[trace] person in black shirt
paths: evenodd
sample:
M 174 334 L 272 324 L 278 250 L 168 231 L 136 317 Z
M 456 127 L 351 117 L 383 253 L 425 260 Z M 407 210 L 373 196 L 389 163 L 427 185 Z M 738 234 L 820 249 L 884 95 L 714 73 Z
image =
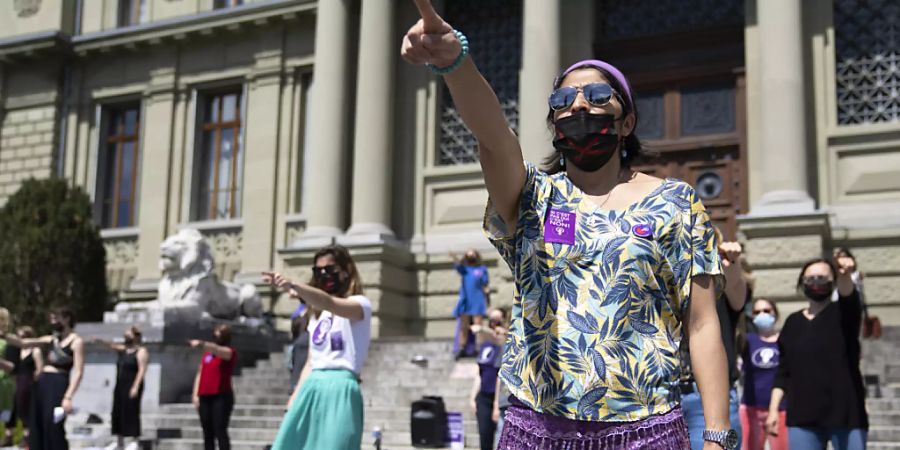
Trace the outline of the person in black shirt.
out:
M 822 257 L 808 262 L 802 268 L 797 287 L 809 301 L 808 307 L 789 316 L 786 320 L 779 338 L 780 363 L 770 401 L 767 425 L 769 433 L 777 434 L 778 406 L 785 397 L 787 402 L 787 424 L 791 450 L 823 450 L 830 439 L 835 450 L 861 450 L 866 447 L 868 420 L 865 405 L 864 387 L 860 367 L 860 344 L 858 340 L 862 310 L 858 292 L 851 277 L 853 264 L 848 257 L 837 258 L 838 267 Z M 836 283 L 839 296 L 837 303 L 830 301 Z

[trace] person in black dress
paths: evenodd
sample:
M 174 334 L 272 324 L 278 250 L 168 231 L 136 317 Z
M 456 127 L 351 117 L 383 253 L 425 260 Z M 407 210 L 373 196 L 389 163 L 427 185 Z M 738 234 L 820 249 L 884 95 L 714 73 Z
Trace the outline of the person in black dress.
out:
M 858 340 L 862 310 L 858 292 L 851 278 L 853 263 L 848 257 L 838 257 L 836 267 L 831 261 L 821 258 L 810 261 L 804 265 L 798 280 L 798 288 L 809 301 L 807 308 L 792 314 L 786 319 L 778 340 L 780 361 L 772 392 L 766 424 L 770 434 L 777 434 L 779 404 L 786 397 L 786 415 L 789 445 L 792 450 L 823 450 L 829 440 L 835 450 L 861 450 L 866 448 L 868 421 L 865 405 L 865 393 L 860 367 L 860 344 Z M 835 286 L 839 295 L 837 302 L 831 300 Z
M 116 385 L 114 389 L 111 419 L 112 434 L 118 437 L 117 442 L 110 444 L 107 450 L 123 449 L 130 450 L 138 448 L 138 439 L 141 433 L 140 420 L 140 410 L 143 391 L 143 382 L 149 359 L 149 354 L 146 348 L 142 346 L 142 333 L 136 326 L 131 326 L 124 332 L 124 344 L 115 343 L 99 340 L 93 341 L 106 345 L 118 353 Z M 132 438 L 132 442 L 125 447 L 125 438 Z
M 54 334 L 32 338 L 21 338 L 13 334 L 8 334 L 6 338 L 9 344 L 24 349 L 46 346 L 45 361 L 32 393 L 29 445 L 30 450 L 68 450 L 69 446 L 66 436 L 65 418 L 73 412 L 72 400 L 79 387 L 83 377 L 84 363 L 84 341 L 74 330 L 76 322 L 75 314 L 68 307 L 58 307 L 47 316 Z
M 7 425 L 8 432 L 15 428 L 20 419 L 24 428 L 24 438 L 27 442 L 29 432 L 30 410 L 33 385 L 43 366 L 43 360 L 41 348 L 27 348 L 21 350 L 10 345 L 7 349 L 7 359 L 12 365 L 12 373 L 15 379 L 16 389 L 12 415 Z M 33 338 L 35 334 L 33 328 L 26 326 L 17 328 L 17 336 L 23 339 Z

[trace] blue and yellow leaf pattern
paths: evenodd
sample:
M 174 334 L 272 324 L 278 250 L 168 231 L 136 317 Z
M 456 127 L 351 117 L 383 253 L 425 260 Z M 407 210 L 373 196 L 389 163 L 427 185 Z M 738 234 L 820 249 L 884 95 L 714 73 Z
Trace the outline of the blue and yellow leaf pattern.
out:
M 484 226 L 488 236 L 512 270 L 516 283 L 516 295 L 500 376 L 519 400 L 539 412 L 580 420 L 621 422 L 638 420 L 669 411 L 679 403 L 679 346 L 682 340 L 682 322 L 690 297 L 691 278 L 700 274 L 721 275 L 721 267 L 708 214 L 690 185 L 668 178 L 651 195 L 621 211 L 605 211 L 586 199 L 564 174 L 548 175 L 529 164 L 516 227 L 508 227 L 489 203 Z M 575 214 L 574 242 L 544 241 L 544 222 L 551 210 L 558 214 Z

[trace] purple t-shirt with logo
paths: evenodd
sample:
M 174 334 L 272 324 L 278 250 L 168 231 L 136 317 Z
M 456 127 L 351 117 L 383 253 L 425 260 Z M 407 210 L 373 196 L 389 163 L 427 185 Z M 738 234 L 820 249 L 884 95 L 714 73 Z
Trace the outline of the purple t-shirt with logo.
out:
M 481 347 L 476 360 L 479 367 L 480 378 L 481 380 L 480 392 L 492 394 L 495 392 L 497 379 L 502 355 L 503 347 L 490 342 L 484 342 Z
M 757 333 L 747 333 L 747 344 L 743 352 L 744 388 L 742 403 L 746 405 L 761 408 L 768 408 L 774 381 L 780 360 L 780 354 L 777 342 L 765 342 Z M 785 410 L 784 402 L 781 403 L 780 410 Z

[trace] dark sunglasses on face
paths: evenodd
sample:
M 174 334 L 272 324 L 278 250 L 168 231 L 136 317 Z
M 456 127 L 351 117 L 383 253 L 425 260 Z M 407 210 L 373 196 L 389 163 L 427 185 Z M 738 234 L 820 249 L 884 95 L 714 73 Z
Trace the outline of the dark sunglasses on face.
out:
M 321 277 L 327 275 L 336 273 L 340 270 L 338 266 L 334 264 L 320 267 L 312 267 L 313 277 Z
M 607 105 L 616 94 L 615 90 L 608 84 L 604 83 L 591 83 L 580 87 L 571 86 L 561 87 L 552 92 L 548 100 L 549 105 L 552 110 L 557 111 L 563 110 L 571 106 L 574 102 L 579 92 L 582 92 L 585 98 L 591 105 L 599 107 Z

